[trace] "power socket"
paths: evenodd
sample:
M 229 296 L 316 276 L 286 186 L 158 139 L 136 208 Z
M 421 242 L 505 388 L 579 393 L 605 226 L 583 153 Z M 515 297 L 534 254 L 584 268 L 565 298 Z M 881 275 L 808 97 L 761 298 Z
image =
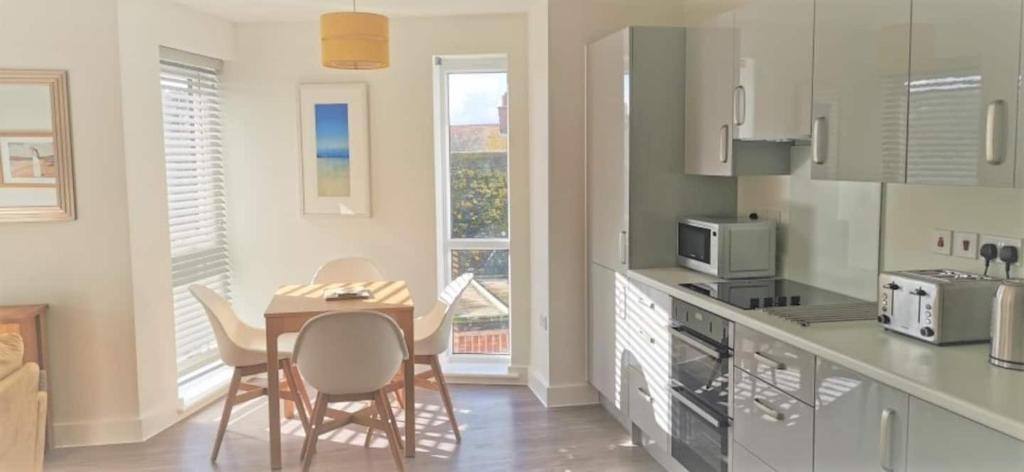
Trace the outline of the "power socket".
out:
M 982 235 L 978 247 L 982 246 L 989 243 L 997 245 L 996 246 L 998 250 L 1005 246 L 1013 246 L 1017 248 L 1020 255 L 1021 251 L 1022 243 L 1021 239 L 989 235 Z M 997 259 L 993 261 L 993 265 L 1002 265 L 1002 262 Z M 1020 259 L 1011 266 L 1016 267 L 1021 265 Z

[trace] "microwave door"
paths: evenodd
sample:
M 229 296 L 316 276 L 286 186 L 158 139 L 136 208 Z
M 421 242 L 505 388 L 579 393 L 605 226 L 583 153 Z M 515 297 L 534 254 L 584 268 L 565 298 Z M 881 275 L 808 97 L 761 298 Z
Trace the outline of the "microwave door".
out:
M 679 223 L 678 228 L 678 257 L 705 264 L 711 264 L 711 240 L 713 236 L 713 231 L 709 228 L 683 223 Z

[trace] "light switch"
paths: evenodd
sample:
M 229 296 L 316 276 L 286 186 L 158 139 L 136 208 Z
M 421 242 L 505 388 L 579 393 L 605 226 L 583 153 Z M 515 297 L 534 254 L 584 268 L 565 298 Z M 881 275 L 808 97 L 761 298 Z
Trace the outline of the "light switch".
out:
M 948 256 L 952 254 L 952 230 L 933 229 L 931 233 L 930 245 L 932 252 Z
M 953 237 L 953 255 L 964 258 L 971 259 L 977 259 L 978 255 L 978 233 L 960 232 L 954 232 Z

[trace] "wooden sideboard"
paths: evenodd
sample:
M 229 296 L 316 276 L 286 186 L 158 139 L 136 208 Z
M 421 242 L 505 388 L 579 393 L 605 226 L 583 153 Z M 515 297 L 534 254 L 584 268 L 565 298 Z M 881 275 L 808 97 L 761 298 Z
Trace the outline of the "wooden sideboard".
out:
M 9 333 L 17 333 L 22 337 L 24 344 L 24 362 L 34 362 L 39 365 L 41 374 L 41 384 L 48 392 L 46 445 L 48 449 L 52 444 L 52 411 L 48 383 L 48 366 L 46 350 L 46 316 L 48 305 L 35 305 L 0 306 L 0 334 Z

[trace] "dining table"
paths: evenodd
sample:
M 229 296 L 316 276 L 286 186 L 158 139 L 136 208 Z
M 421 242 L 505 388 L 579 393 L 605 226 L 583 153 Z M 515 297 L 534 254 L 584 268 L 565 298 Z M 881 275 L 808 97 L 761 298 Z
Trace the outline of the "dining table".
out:
M 265 312 L 267 365 L 278 365 L 278 339 L 282 334 L 298 332 L 309 319 L 326 312 L 350 312 L 371 311 L 383 313 L 395 320 L 403 332 L 404 340 L 410 353 L 414 352 L 414 306 L 407 285 L 404 281 L 369 281 L 322 284 L 307 284 L 285 285 L 277 289 Z M 414 359 L 411 355 L 402 365 L 405 402 L 405 456 L 412 458 L 415 453 L 415 420 Z M 281 406 L 279 389 L 268 388 L 269 402 L 270 454 L 272 469 L 280 469 L 282 465 L 281 448 Z M 325 294 L 336 289 L 355 291 L 365 289 L 368 293 L 367 299 L 327 300 Z M 280 385 L 278 369 L 267 369 L 268 385 Z

